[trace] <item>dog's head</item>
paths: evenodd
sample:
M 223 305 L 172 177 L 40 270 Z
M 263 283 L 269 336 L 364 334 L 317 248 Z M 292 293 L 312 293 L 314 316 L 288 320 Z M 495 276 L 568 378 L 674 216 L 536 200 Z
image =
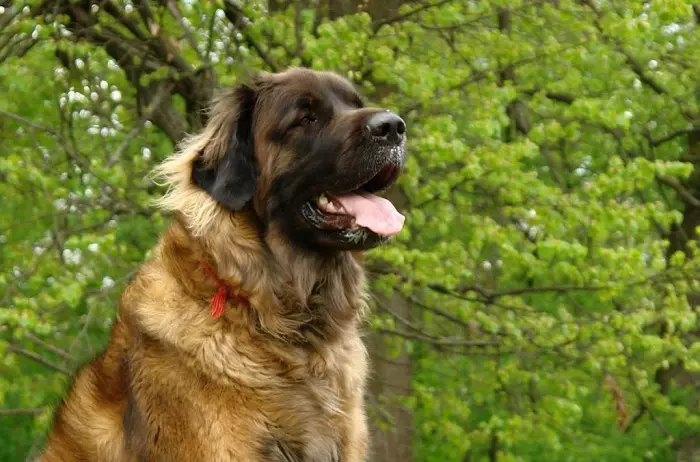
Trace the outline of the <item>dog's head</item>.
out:
M 224 95 L 214 105 L 197 154 L 192 160 L 190 182 L 207 193 L 222 207 L 232 212 L 248 209 L 253 211 L 264 228 L 276 227 L 293 242 L 313 250 L 351 250 L 371 248 L 399 232 L 403 224 L 403 218 L 389 201 L 375 195 L 390 186 L 396 179 L 403 165 L 405 155 L 406 125 L 400 117 L 387 110 L 364 107 L 361 98 L 349 82 L 333 73 L 293 69 L 282 73 L 258 75 L 250 85 L 243 85 Z

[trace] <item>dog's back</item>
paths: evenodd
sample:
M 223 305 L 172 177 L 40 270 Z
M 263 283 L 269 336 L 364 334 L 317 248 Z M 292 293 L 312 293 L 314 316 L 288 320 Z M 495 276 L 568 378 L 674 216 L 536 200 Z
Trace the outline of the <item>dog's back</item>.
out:
M 83 369 L 75 378 L 68 396 L 57 409 L 46 449 L 40 460 L 49 462 L 79 460 L 91 461 L 96 460 L 131 460 L 123 454 L 124 440 L 122 425 L 127 393 L 128 372 L 126 346 L 130 341 L 122 323 L 117 322 L 114 327 L 108 348 L 97 358 Z

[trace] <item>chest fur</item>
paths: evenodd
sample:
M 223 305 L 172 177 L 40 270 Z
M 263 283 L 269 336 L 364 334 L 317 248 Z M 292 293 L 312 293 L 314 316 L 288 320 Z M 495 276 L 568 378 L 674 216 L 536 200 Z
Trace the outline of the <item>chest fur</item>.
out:
M 286 351 L 284 356 L 275 355 L 261 348 L 251 348 L 252 339 L 239 336 L 211 336 L 212 345 L 206 341 L 201 344 L 202 352 L 190 360 L 185 368 L 195 370 L 195 375 L 174 368 L 158 378 L 160 383 L 150 388 L 177 405 L 178 418 L 189 441 L 182 440 L 181 444 L 196 444 L 203 452 L 201 459 L 216 461 L 243 460 L 281 462 L 340 462 L 349 435 L 360 423 L 354 421 L 363 413 L 360 408 L 367 366 L 365 349 L 358 335 L 349 336 L 321 351 L 310 349 Z M 173 417 L 165 414 L 150 428 L 172 428 Z

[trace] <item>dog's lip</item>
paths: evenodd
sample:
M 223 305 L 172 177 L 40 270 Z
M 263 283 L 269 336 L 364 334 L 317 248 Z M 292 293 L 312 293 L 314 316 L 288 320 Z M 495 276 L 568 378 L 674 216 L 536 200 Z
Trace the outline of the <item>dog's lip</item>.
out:
M 380 192 L 386 190 L 395 182 L 398 177 L 400 169 L 399 165 L 393 162 L 389 162 L 382 167 L 371 179 L 353 190 L 361 190 L 370 193 Z
M 302 213 L 309 222 L 315 227 L 320 229 L 336 231 L 344 229 L 352 229 L 355 225 L 353 217 L 344 213 L 329 213 L 320 209 L 315 200 L 310 200 L 305 202 L 302 208 Z
M 323 193 L 329 196 L 338 196 L 358 191 L 361 191 L 372 194 L 384 191 L 394 184 L 400 173 L 401 167 L 397 162 L 390 161 L 381 165 L 379 169 L 374 172 L 368 179 L 361 182 L 353 187 L 340 190 L 328 190 Z

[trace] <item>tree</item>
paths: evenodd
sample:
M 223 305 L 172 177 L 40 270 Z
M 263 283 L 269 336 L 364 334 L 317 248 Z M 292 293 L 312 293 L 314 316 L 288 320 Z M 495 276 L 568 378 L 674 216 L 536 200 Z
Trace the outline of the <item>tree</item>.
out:
M 689 2 L 488 0 L 476 2 L 271 2 L 136 0 L 0 2 L 0 89 L 7 97 L 0 99 L 0 196 L 0 285 L 6 289 L 0 305 L 0 422 L 18 430 L 0 438 L 0 459 L 15 460 L 40 446 L 54 404 L 68 383 L 68 374 L 103 346 L 119 293 L 168 220 L 149 205 L 163 191 L 146 176 L 186 133 L 204 124 L 203 105 L 220 85 L 229 85 L 254 69 L 277 70 L 293 65 L 336 70 L 354 80 L 372 102 L 398 110 L 408 122 L 410 160 L 394 194 L 407 214 L 407 227 L 392 244 L 367 255 L 376 295 L 371 323 L 375 377 L 369 410 L 380 433 L 376 460 L 466 461 L 495 460 L 557 460 L 693 460 L 698 457 L 698 287 L 697 228 L 700 224 L 698 58 L 700 7 Z

